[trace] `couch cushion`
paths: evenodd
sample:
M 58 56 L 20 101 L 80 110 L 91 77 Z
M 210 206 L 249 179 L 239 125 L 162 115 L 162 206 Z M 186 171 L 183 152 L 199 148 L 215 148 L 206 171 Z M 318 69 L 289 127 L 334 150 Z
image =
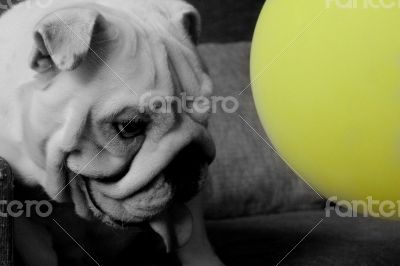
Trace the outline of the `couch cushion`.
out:
M 279 265 L 299 265 L 309 266 L 332 265 L 340 266 L 355 265 L 371 266 L 382 265 L 400 265 L 400 223 L 396 221 L 391 221 L 368 218 L 342 218 L 335 216 L 326 219 L 324 211 L 306 211 L 292 213 L 237 219 L 208 223 L 209 233 L 218 254 L 228 266 L 243 266 L 275 265 L 287 256 Z M 292 253 L 287 253 L 298 244 Z
M 301 179 L 297 178 L 273 150 L 261 138 L 267 139 L 262 128 L 257 116 L 252 97 L 251 89 L 247 89 L 240 97 L 239 93 L 249 84 L 249 65 L 250 43 L 245 42 L 241 43 L 200 45 L 199 50 L 207 65 L 215 85 L 215 96 L 234 96 L 241 103 L 238 111 L 231 114 L 223 112 L 220 107 L 210 122 L 210 129 L 217 145 L 217 157 L 211 168 L 211 174 L 212 180 L 209 189 L 207 214 L 208 218 L 217 218 L 230 217 L 268 213 L 319 207 L 320 199 Z
M 252 37 L 257 19 L 265 0 L 220 0 L 216 1 L 198 0 L 188 0 L 188 2 L 194 5 L 199 11 L 203 19 L 203 27 L 201 39 L 202 42 L 228 42 L 250 40 Z

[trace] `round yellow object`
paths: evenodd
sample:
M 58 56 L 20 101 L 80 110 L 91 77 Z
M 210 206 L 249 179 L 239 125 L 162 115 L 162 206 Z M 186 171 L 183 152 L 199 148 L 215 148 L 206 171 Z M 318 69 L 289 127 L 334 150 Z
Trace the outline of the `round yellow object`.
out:
M 269 137 L 276 149 L 292 168 L 322 195 L 341 201 L 365 202 L 370 215 L 385 217 L 400 217 L 400 48 L 400 7 L 397 1 L 374 1 L 312 0 L 268 0 L 263 9 L 257 25 L 254 37 L 251 56 L 251 75 L 253 82 L 253 92 L 258 112 Z

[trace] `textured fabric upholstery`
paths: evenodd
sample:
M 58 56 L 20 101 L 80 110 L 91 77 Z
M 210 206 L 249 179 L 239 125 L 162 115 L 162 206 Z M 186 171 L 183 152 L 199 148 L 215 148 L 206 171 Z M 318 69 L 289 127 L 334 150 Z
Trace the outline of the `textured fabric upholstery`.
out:
M 246 42 L 227 44 L 208 44 L 200 46 L 200 52 L 208 67 L 212 78 L 215 84 L 215 96 L 233 96 L 241 103 L 238 111 L 234 113 L 225 113 L 219 108 L 210 121 L 210 130 L 216 142 L 217 150 L 217 157 L 211 168 L 211 184 L 209 188 L 207 216 L 213 218 L 233 217 L 266 213 L 278 212 L 319 207 L 320 199 L 302 180 L 296 177 L 293 173 L 262 138 L 267 139 L 259 121 L 254 105 L 250 87 L 239 97 L 240 92 L 250 83 L 249 72 L 249 64 L 250 44 Z
M 333 215 L 327 219 L 324 211 L 302 211 L 275 215 L 252 217 L 208 223 L 209 233 L 218 253 L 228 266 L 250 266 L 275 265 L 287 255 L 287 257 L 278 265 L 303 266 L 346 266 L 350 265 L 369 266 L 391 266 L 400 265 L 400 223 L 396 221 L 391 221 L 368 218 L 343 218 Z
M 0 199 L 3 203 L 0 206 L 0 213 L 1 211 L 0 220 L 0 265 L 13 265 L 13 249 L 12 244 L 13 236 L 12 232 L 13 230 L 11 217 L 2 215 L 7 213 L 7 208 L 3 201 L 8 202 L 12 201 L 13 195 L 13 179 L 12 172 L 7 162 L 0 158 Z
M 203 33 L 200 42 L 222 42 L 247 41 L 251 40 L 253 34 L 257 19 L 265 0 L 187 0 L 198 9 L 202 16 L 203 20 Z

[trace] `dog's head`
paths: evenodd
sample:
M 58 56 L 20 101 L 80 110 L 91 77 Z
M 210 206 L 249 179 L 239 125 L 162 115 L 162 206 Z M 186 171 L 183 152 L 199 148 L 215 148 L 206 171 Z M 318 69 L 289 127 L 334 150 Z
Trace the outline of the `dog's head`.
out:
M 73 200 L 78 214 L 84 217 L 95 216 L 108 223 L 134 223 L 148 221 L 162 212 L 174 201 L 186 201 L 197 193 L 206 175 L 207 167 L 214 155 L 214 145 L 206 129 L 208 113 L 207 100 L 201 100 L 201 108 L 192 108 L 194 98 L 211 96 L 211 83 L 197 55 L 195 45 L 199 32 L 199 15 L 192 6 L 177 0 L 158 1 L 122 1 L 126 6 L 108 6 L 96 4 L 82 4 L 70 5 L 52 10 L 38 20 L 33 33 L 34 43 L 29 64 L 36 73 L 35 79 L 26 86 L 23 115 L 24 141 L 32 160 L 46 172 L 46 177 L 39 181 L 50 196 L 58 200 Z M 179 100 L 167 96 L 180 96 L 182 92 L 187 99 L 183 109 Z

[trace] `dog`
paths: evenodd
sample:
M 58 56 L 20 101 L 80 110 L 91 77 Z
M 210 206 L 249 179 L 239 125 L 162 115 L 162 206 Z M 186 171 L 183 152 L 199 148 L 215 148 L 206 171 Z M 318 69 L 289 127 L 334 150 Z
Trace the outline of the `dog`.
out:
M 146 223 L 163 238 L 167 252 L 175 252 L 183 265 L 223 265 L 212 250 L 206 235 L 201 208 L 201 189 L 207 176 L 207 169 L 215 154 L 214 144 L 207 130 L 207 121 L 210 113 L 206 104 L 202 108 L 206 112 L 179 112 L 175 104 L 167 113 L 159 110 L 168 97 L 182 94 L 208 98 L 212 93 L 212 83 L 196 50 L 200 29 L 200 15 L 189 3 L 178 0 L 55 0 L 48 2 L 29 0 L 15 6 L 0 17 L 0 125 L 0 155 L 10 163 L 18 180 L 29 186 L 41 186 L 50 198 L 58 202 L 72 202 L 77 215 L 87 220 L 96 220 L 114 227 Z

